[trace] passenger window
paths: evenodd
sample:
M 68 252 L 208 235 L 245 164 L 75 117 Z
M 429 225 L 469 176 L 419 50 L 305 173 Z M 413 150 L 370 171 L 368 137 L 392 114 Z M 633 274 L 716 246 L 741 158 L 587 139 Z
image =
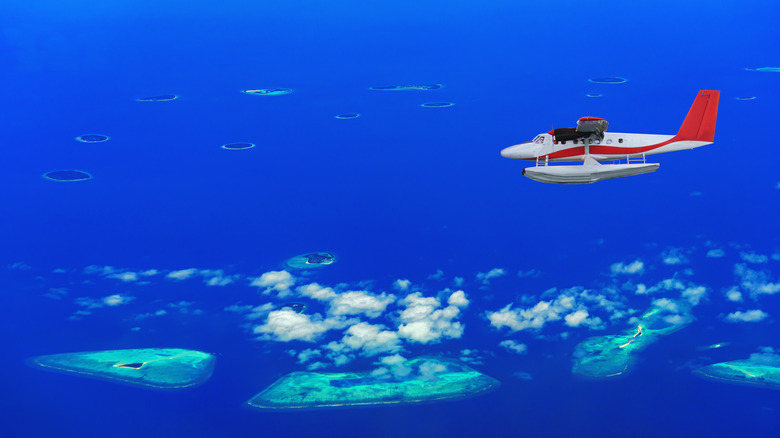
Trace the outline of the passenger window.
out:
M 623 143 L 623 139 L 621 138 L 619 138 L 618 142 L 621 143 Z
M 606 144 L 612 144 L 612 140 L 611 139 L 607 139 L 606 142 Z

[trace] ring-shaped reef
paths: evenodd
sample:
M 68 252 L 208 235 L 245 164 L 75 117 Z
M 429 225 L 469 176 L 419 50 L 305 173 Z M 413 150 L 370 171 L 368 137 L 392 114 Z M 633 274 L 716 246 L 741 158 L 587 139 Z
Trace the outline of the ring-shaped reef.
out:
M 370 87 L 369 90 L 386 91 L 396 91 L 419 90 L 423 90 L 423 91 L 440 89 L 443 88 L 443 84 L 428 84 L 426 85 L 402 85 L 388 86 Z
M 45 173 L 43 177 L 50 180 L 63 182 L 80 181 L 91 179 L 92 177 L 91 175 L 85 172 L 77 170 L 59 170 Z
M 239 142 L 235 143 L 230 143 L 222 145 L 221 148 L 228 150 L 241 150 L 250 149 L 255 147 L 255 144 L 247 142 Z
M 425 103 L 421 104 L 422 107 L 429 108 L 439 108 L 450 107 L 454 105 L 454 103 L 448 102 L 428 102 L 430 103 Z
M 603 96 L 602 94 L 598 93 L 590 93 L 585 95 L 587 96 L 585 97 L 594 98 L 598 98 Z
M 292 302 L 290 303 L 286 303 L 280 306 L 280 310 L 288 309 L 293 311 L 297 313 L 302 313 L 306 310 L 307 306 L 305 303 L 296 302 Z
M 587 80 L 592 83 L 605 84 L 619 84 L 627 82 L 627 79 L 619 77 L 600 77 L 596 78 L 591 78 Z
M 757 98 L 754 96 L 739 96 L 734 98 L 737 100 L 744 101 L 754 100 Z
M 249 407 L 261 409 L 306 409 L 428 402 L 464 398 L 488 392 L 501 385 L 498 381 L 474 370 L 454 359 L 430 357 L 421 357 L 402 362 L 404 373 L 394 372 L 386 368 L 363 372 L 322 373 L 306 372 L 294 372 L 284 376 L 247 402 Z
M 155 389 L 180 389 L 195 386 L 208 380 L 212 374 L 215 363 L 214 355 L 199 351 L 174 348 L 146 348 L 142 349 L 109 350 L 58 354 L 34 357 L 29 360 L 29 364 L 47 370 Z
M 289 94 L 293 92 L 293 90 L 289 88 L 264 88 L 262 89 L 248 89 L 242 90 L 242 94 L 243 93 L 251 95 L 268 96 L 284 95 Z
M 683 328 L 692 322 L 693 318 L 690 313 L 691 305 L 687 302 L 665 299 L 655 301 L 652 307 L 640 317 L 636 327 L 628 330 L 622 334 L 590 337 L 579 343 L 574 352 L 574 361 L 572 373 L 591 378 L 607 378 L 622 375 L 628 372 L 636 359 L 636 355 L 649 345 L 670 334 Z
M 780 363 L 755 361 L 748 359 L 717 363 L 700 368 L 694 371 L 695 375 L 711 380 L 744 385 L 766 387 L 776 389 L 780 389 Z
M 85 143 L 98 143 L 107 141 L 110 137 L 100 134 L 85 134 L 87 135 L 82 135 L 75 138 L 77 141 Z
M 293 257 L 286 261 L 286 265 L 292 268 L 299 269 L 307 269 L 321 267 L 330 265 L 336 262 L 336 257 L 333 253 L 327 252 L 314 252 Z
M 357 113 L 345 113 L 347 114 L 342 114 L 335 116 L 335 118 L 340 119 L 354 119 L 359 117 L 361 115 Z
M 137 101 L 142 102 L 154 102 L 171 101 L 179 98 L 177 97 L 180 97 L 174 94 L 163 94 L 165 95 L 160 95 L 136 99 Z

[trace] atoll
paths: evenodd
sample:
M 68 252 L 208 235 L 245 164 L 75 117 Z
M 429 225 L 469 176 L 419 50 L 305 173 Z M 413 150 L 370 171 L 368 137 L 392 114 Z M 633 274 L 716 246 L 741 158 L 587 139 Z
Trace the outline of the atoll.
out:
M 170 101 L 174 100 L 178 98 L 178 96 L 173 94 L 165 94 L 167 95 L 162 95 L 154 96 L 143 98 L 138 98 L 137 101 L 142 102 L 153 102 Z
M 118 382 L 143 387 L 159 389 L 179 389 L 198 385 L 209 379 L 214 369 L 215 356 L 200 351 L 170 348 L 146 348 L 69 353 L 40 356 L 30 359 L 30 364 L 47 370 Z
M 336 261 L 336 257 L 332 253 L 326 252 L 317 252 L 315 253 L 309 253 L 293 257 L 285 262 L 289 267 L 297 269 L 304 269 L 320 267 L 332 264 Z
M 104 135 L 98 134 L 85 134 L 87 135 L 82 135 L 75 138 L 77 141 L 87 143 L 98 143 L 106 141 L 110 138 Z
M 255 144 L 247 142 L 240 142 L 236 143 L 231 143 L 222 145 L 221 148 L 228 150 L 240 150 L 249 149 L 255 147 Z
M 251 95 L 270 96 L 282 95 L 289 94 L 293 92 L 293 90 L 288 88 L 266 88 L 264 89 L 250 89 L 242 90 L 243 93 Z
M 406 361 L 393 371 L 386 368 L 365 372 L 322 373 L 306 372 L 294 372 L 284 376 L 247 402 L 250 407 L 264 409 L 292 409 L 338 407 L 387 404 L 414 403 L 453 399 L 467 397 L 490 391 L 500 385 L 498 381 L 488 376 L 484 375 L 453 359 L 422 357 Z
M 46 179 L 63 182 L 76 181 L 81 181 L 91 179 L 92 177 L 91 175 L 85 172 L 76 170 L 59 170 L 49 172 L 43 175 Z
M 690 306 L 687 302 L 675 301 L 667 299 L 655 300 L 652 307 L 640 317 L 636 327 L 631 329 L 620 335 L 597 336 L 588 338 L 578 344 L 574 353 L 573 373 L 587 377 L 602 378 L 618 376 L 627 372 L 636 359 L 636 355 L 648 345 L 653 343 L 663 337 L 681 329 L 693 321 L 690 311 Z
M 432 90 L 439 89 L 444 86 L 440 84 L 430 84 L 428 85 L 404 85 L 388 86 L 370 87 L 371 90 L 386 91 L 394 91 L 417 90 Z

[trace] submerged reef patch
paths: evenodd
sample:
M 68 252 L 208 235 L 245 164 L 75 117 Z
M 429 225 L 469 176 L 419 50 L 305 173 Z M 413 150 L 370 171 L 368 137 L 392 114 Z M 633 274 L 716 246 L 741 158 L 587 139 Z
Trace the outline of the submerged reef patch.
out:
M 767 72 L 771 72 L 780 73 L 780 67 L 747 67 L 749 68 L 745 68 L 745 70 L 750 71 Z
M 107 141 L 110 137 L 104 135 L 98 134 L 85 134 L 87 135 L 82 135 L 75 138 L 77 141 L 87 143 L 98 143 Z
M 147 348 L 69 353 L 40 356 L 30 359 L 30 364 L 47 370 L 118 382 L 142 387 L 160 389 L 178 389 L 195 386 L 209 380 L 214 368 L 215 358 L 212 354 L 199 351 L 171 348 Z
M 59 170 L 57 171 L 48 172 L 42 176 L 47 179 L 55 181 L 81 181 L 91 179 L 92 177 L 91 175 L 85 172 L 77 170 Z
M 596 78 L 591 78 L 587 80 L 592 83 L 605 84 L 619 84 L 627 82 L 627 79 L 619 77 L 600 77 Z
M 335 116 L 335 118 L 340 119 L 352 119 L 357 118 L 361 115 L 357 113 L 345 113 L 347 114 L 342 114 Z
M 248 89 L 242 90 L 242 94 L 243 93 L 251 95 L 270 96 L 283 95 L 289 94 L 293 92 L 293 90 L 289 88 L 265 88 L 263 89 Z
M 603 95 L 599 93 L 590 93 L 585 95 L 587 96 L 585 97 L 594 98 L 602 97 Z
M 165 95 L 160 95 L 136 99 L 137 101 L 142 102 L 152 102 L 171 101 L 176 99 L 180 96 L 178 96 L 174 94 L 163 94 Z
M 757 98 L 754 96 L 739 96 L 734 98 L 737 100 L 744 101 L 754 100 Z
M 369 90 L 388 91 L 394 91 L 417 90 L 432 90 L 444 88 L 442 84 L 429 84 L 427 85 L 402 85 L 388 86 L 370 87 Z
M 284 376 L 247 402 L 250 407 L 262 409 L 288 409 L 319 408 L 426 402 L 462 398 L 484 393 L 498 387 L 500 383 L 491 377 L 484 375 L 453 359 L 429 357 L 422 357 L 395 364 L 394 369 L 382 368 L 373 371 L 333 373 L 294 372 Z
M 575 374 L 593 378 L 607 378 L 621 375 L 629 371 L 639 352 L 662 337 L 682 329 L 693 321 L 690 311 L 690 304 L 686 302 L 667 299 L 654 300 L 653 306 L 640 317 L 636 327 L 620 335 L 597 336 L 588 338 L 577 345 L 574 354 L 574 364 L 571 372 Z
M 718 363 L 702 367 L 694 371 L 695 375 L 711 380 L 744 385 L 765 387 L 775 389 L 780 389 L 780 357 L 771 347 L 764 347 L 761 352 L 752 354 L 749 359 Z
M 299 269 L 305 269 L 319 267 L 335 263 L 337 257 L 333 254 L 328 252 L 318 252 L 314 253 L 309 253 L 293 257 L 285 262 L 289 267 Z
M 239 142 L 235 143 L 231 143 L 222 145 L 221 148 L 228 150 L 240 150 L 249 149 L 255 147 L 255 144 L 247 142 Z

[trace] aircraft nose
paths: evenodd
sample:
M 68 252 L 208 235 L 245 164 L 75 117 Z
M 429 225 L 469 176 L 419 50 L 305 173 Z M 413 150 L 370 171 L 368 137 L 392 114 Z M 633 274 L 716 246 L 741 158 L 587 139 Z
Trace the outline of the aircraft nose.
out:
M 505 158 L 516 159 L 525 159 L 534 158 L 534 155 L 531 150 L 530 142 L 510 146 L 501 150 L 501 156 Z

